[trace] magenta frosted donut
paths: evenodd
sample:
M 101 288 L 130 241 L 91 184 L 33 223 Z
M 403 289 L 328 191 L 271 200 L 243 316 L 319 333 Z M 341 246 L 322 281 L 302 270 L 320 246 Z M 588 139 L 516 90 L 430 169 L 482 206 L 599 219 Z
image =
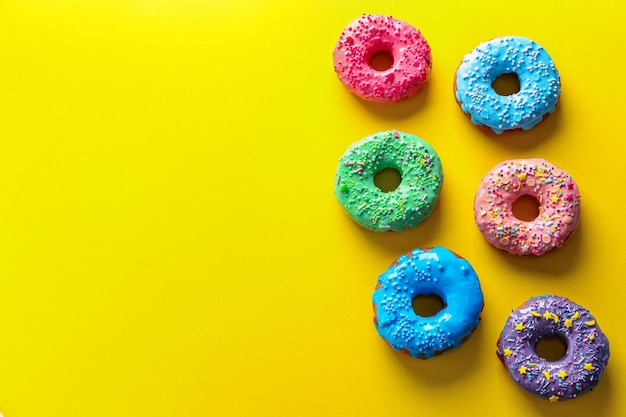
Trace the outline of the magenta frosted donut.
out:
M 475 220 L 480 231 L 491 244 L 512 254 L 519 255 L 541 255 L 564 244 L 579 224 L 580 204 L 580 193 L 577 185 L 568 173 L 543 159 L 519 159 L 502 162 L 485 175 L 477 191 L 474 204 Z M 532 221 L 521 220 L 513 214 L 513 206 L 519 198 L 527 194 L 538 201 L 538 216 Z
M 511 313 L 497 342 L 497 354 L 512 378 L 518 385 L 528 392 L 553 402 L 575 398 L 594 388 L 599 382 L 607 366 L 610 354 L 609 341 L 587 309 L 563 297 L 551 295 L 544 295 L 531 298 Z M 560 339 L 566 346 L 564 354 L 561 358 L 543 358 L 537 352 L 538 343 L 545 337 Z
M 404 21 L 387 16 L 375 15 L 363 15 L 349 24 L 342 32 L 333 53 L 335 71 L 341 81 L 350 91 L 364 99 L 379 102 L 395 102 L 412 97 L 429 78 L 432 62 L 430 46 L 418 30 Z M 371 64 L 372 57 L 378 52 L 386 52 L 394 59 L 391 67 L 382 71 L 375 70 Z

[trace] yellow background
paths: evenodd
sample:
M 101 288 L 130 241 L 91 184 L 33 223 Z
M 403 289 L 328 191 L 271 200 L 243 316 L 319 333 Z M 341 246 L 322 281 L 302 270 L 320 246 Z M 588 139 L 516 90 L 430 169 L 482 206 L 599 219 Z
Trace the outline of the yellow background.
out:
M 6 417 L 45 417 L 499 415 L 512 417 L 593 415 L 597 417 L 626 416 L 626 337 L 624 303 L 625 201 L 624 47 L 624 7 L 615 2 L 482 1 L 206 0 L 127 0 L 107 1 L 1 0 L 0 11 L 0 409 Z M 460 349 L 427 361 L 415 361 L 388 348 L 372 325 L 371 296 L 376 279 L 397 256 L 418 246 L 444 245 L 469 259 L 480 277 L 485 297 L 483 320 L 473 337 Z M 514 385 L 495 356 L 495 342 L 510 311 L 528 298 L 545 292 L 566 296 L 590 309 L 611 341 L 612 357 L 598 388 L 577 400 L 555 404 L 529 397 Z M 444 163 L 445 179 L 439 203 L 429 219 L 413 231 L 383 234 L 367 231 L 350 220 L 333 198 L 333 179 L 338 158 L 353 141 L 385 129 L 399 129 L 423 137 L 437 149 Z M 581 226 L 565 247 L 540 258 L 517 258 L 491 248 L 474 224 L 472 206 L 475 191 L 483 175 L 502 159 L 543 157 L 569 171 L 579 184 L 583 200 Z M 536 40 L 548 50 L 561 74 L 563 90 L 556 112 L 531 132 L 492 136 L 473 126 L 454 102 L 451 83 L 461 57 L 483 41 L 502 35 L 520 35 Z M 433 49 L 432 78 L 413 100 L 395 105 L 371 105 L 352 96 L 334 76 L 331 51 L 343 27 L 364 12 L 394 15 L 420 28 Z

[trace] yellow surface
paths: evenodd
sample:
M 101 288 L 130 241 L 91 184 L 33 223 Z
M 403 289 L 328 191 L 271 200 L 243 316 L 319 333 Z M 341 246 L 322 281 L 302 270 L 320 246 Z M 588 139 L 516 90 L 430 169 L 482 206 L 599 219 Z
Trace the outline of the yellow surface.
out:
M 510 417 L 593 415 L 597 417 L 626 415 L 626 336 L 624 307 L 625 197 L 624 53 L 622 44 L 625 13 L 619 2 L 480 2 L 432 1 L 128 0 L 106 1 L 3 0 L 0 4 L 0 407 L 5 417 L 326 416 L 506 415 Z M 470 260 L 480 276 L 486 303 L 481 324 L 472 339 L 456 351 L 428 361 L 416 361 L 392 351 L 378 336 L 372 324 L 371 294 L 377 277 L 397 256 L 419 246 L 445 245 Z M 545 293 L 562 294 L 589 308 L 611 341 L 612 359 L 598 388 L 578 400 L 555 404 L 529 397 L 513 384 L 495 356 L 495 342 L 509 312 L 531 296 Z M 443 159 L 445 180 L 440 202 L 430 218 L 413 231 L 386 235 L 363 230 L 347 217 L 333 197 L 332 188 L 337 159 L 351 143 L 371 133 L 392 128 L 414 133 L 432 143 Z M 500 160 L 542 156 L 572 173 L 583 195 L 581 227 L 565 247 L 542 258 L 516 258 L 489 247 L 473 222 L 472 201 L 480 178 Z M 556 112 L 533 131 L 496 137 L 481 132 L 461 113 L 452 95 L 453 74 L 463 55 L 483 41 L 502 35 L 522 35 L 536 40 L 548 50 L 561 73 L 563 92 Z M 332 49 L 343 27 L 364 12 L 394 15 L 420 28 L 432 46 L 434 65 L 431 80 L 414 100 L 395 105 L 371 105 L 358 100 L 341 85 L 332 70 Z

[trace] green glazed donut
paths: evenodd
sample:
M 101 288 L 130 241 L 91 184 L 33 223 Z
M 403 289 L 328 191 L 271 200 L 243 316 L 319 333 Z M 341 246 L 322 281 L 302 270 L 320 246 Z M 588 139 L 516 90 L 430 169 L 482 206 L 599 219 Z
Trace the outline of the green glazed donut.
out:
M 440 158 L 432 146 L 417 136 L 394 130 L 390 130 L 371 135 L 351 145 L 340 159 L 335 178 L 334 192 L 338 201 L 352 219 L 364 227 L 377 231 L 400 231 L 406 228 L 414 228 L 430 214 L 436 203 L 443 181 L 443 173 Z M 394 191 L 384 192 L 375 185 L 374 176 L 385 168 L 392 168 L 400 172 L 401 182 Z

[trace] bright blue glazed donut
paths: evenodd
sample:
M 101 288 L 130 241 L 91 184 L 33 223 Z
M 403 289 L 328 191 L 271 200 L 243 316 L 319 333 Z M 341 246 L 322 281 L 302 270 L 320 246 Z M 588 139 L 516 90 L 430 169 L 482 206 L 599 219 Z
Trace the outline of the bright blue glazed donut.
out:
M 469 262 L 443 247 L 436 247 L 424 249 L 415 249 L 409 253 L 401 256 L 380 276 L 373 295 L 374 323 L 379 335 L 390 344 L 392 348 L 415 358 L 427 359 L 458 347 L 469 338 L 479 323 L 483 304 L 483 296 L 477 275 Z M 414 298 L 421 295 L 435 295 L 441 298 L 445 307 L 432 317 L 424 317 L 416 314 L 412 305 Z
M 455 96 L 463 112 L 469 115 L 474 124 L 486 127 L 499 134 L 505 131 L 530 129 L 542 121 L 545 116 L 553 112 L 557 103 L 561 90 L 559 74 L 552 59 L 542 46 L 531 40 L 517 36 L 497 38 L 481 44 L 471 52 L 465 56 L 457 70 L 455 78 Z M 498 94 L 492 86 L 495 79 L 502 74 L 516 74 L 520 84 L 519 92 L 506 96 Z

